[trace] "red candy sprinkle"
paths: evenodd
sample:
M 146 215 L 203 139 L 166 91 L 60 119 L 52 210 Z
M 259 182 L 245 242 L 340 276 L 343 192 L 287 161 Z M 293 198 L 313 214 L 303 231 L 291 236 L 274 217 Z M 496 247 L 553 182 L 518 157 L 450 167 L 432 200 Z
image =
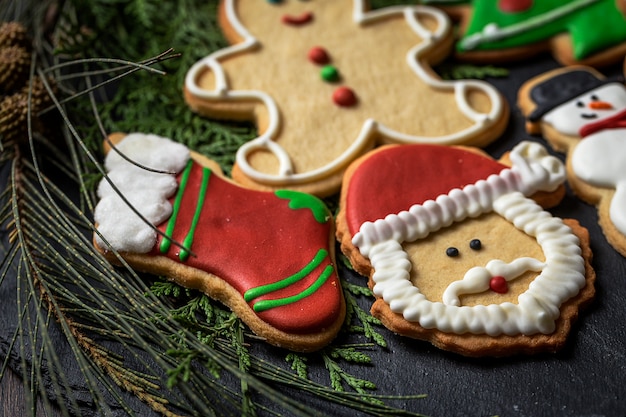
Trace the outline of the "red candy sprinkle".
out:
M 346 87 L 339 87 L 333 92 L 332 96 L 333 102 L 338 105 L 344 107 L 349 107 L 354 106 L 357 102 L 357 98 L 354 92 L 350 88 Z
M 328 52 L 324 48 L 315 46 L 311 48 L 308 52 L 308 57 L 310 61 L 316 64 L 320 65 L 324 65 L 330 63 L 330 58 Z
M 490 281 L 490 289 L 495 292 L 501 294 L 505 294 L 508 290 L 508 286 L 507 282 L 505 278 L 501 276 L 494 276 Z
M 499 0 L 498 5 L 499 9 L 503 12 L 508 13 L 518 13 L 526 11 L 530 9 L 533 4 L 533 0 Z

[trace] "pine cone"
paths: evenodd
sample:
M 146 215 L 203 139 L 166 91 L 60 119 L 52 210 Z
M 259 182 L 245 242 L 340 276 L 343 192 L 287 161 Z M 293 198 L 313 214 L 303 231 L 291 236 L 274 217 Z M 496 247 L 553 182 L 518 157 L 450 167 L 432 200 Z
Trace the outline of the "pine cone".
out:
M 28 127 L 27 121 L 29 89 L 28 85 L 18 92 L 5 97 L 0 103 L 0 138 L 7 143 L 10 141 L 25 141 L 27 137 Z M 40 78 L 35 78 L 32 83 L 31 98 L 31 119 L 33 132 L 43 132 L 45 127 L 38 113 L 44 110 L 54 103 Z M 54 84 L 52 86 L 53 91 L 55 91 Z M 48 83 L 53 83 L 50 79 Z
M 24 85 L 27 81 L 29 74 L 31 62 L 31 54 L 24 47 L 18 46 L 2 46 L 0 49 L 0 92 L 7 94 L 13 92 L 18 88 Z
M 21 24 L 17 22 L 5 22 L 0 25 L 0 46 L 20 46 L 26 48 L 29 53 L 32 48 L 31 42 L 29 38 L 25 27 Z
M 20 137 L 25 137 L 27 132 L 27 96 L 20 92 L 3 98 L 3 99 L 0 103 L 0 137 L 5 144 L 11 141 L 19 140 Z

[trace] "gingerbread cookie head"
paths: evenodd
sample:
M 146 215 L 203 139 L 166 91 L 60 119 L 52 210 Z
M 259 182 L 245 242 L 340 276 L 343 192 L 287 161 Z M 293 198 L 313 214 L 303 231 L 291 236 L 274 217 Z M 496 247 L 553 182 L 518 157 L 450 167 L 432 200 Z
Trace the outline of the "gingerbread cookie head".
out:
M 311 195 L 289 190 L 266 192 L 245 189 L 224 178 L 214 162 L 190 152 L 183 146 L 165 138 L 135 133 L 127 135 L 116 135 L 118 152 L 109 152 L 106 159 L 107 177 L 101 182 L 98 192 L 100 198 L 94 214 L 98 232 L 94 239 L 95 245 L 110 261 L 119 262 L 119 255 L 135 269 L 167 277 L 182 286 L 200 290 L 231 308 L 257 335 L 274 345 L 300 351 L 316 350 L 328 344 L 337 334 L 343 323 L 345 308 L 341 287 L 334 265 L 334 226 L 332 217 L 323 203 Z
M 620 61 L 626 52 L 626 18 L 618 7 L 620 2 L 615 0 L 544 0 L 540 1 L 524 0 L 476 0 L 467 7 L 465 15 L 462 20 L 463 34 L 457 46 L 457 53 L 460 58 L 482 62 L 510 62 L 548 51 L 552 53 L 556 60 L 565 65 L 582 64 L 593 66 L 605 66 Z
M 250 188 L 264 189 L 291 188 L 326 196 L 339 189 L 343 172 L 350 162 L 379 143 L 426 143 L 484 145 L 497 138 L 507 125 L 508 113 L 506 102 L 492 86 L 478 81 L 442 81 L 429 67 L 444 58 L 452 48 L 453 38 L 452 26 L 447 16 L 438 9 L 422 6 L 396 6 L 368 11 L 365 0 L 320 0 L 310 1 L 222 0 L 220 7 L 220 24 L 231 46 L 215 52 L 196 63 L 188 72 L 185 83 L 185 99 L 193 110 L 208 117 L 252 120 L 258 126 L 258 137 L 239 148 L 233 174 L 235 180 Z
M 626 86 L 620 81 L 608 79 L 590 68 L 578 67 L 560 69 L 546 73 L 528 81 L 520 91 L 519 103 L 529 122 L 528 127 L 531 132 L 543 134 L 556 149 L 567 152 L 568 179 L 575 193 L 585 200 L 598 207 L 599 222 L 610 243 L 626 257 L 626 172 L 624 168 L 626 153 L 622 142 L 626 131 Z
M 564 343 L 572 321 L 577 317 L 578 308 L 592 297 L 594 275 L 589 263 L 588 236 L 583 228 L 554 217 L 529 197 L 541 190 L 549 192 L 556 190 L 565 178 L 565 167 L 538 144 L 523 142 L 510 153 L 511 168 L 484 155 L 465 149 L 420 145 L 387 148 L 358 161 L 348 172 L 342 195 L 338 229 L 343 248 L 359 271 L 369 276 L 369 283 L 377 299 L 371 312 L 396 333 L 429 341 L 439 347 L 470 356 L 499 356 L 559 349 Z

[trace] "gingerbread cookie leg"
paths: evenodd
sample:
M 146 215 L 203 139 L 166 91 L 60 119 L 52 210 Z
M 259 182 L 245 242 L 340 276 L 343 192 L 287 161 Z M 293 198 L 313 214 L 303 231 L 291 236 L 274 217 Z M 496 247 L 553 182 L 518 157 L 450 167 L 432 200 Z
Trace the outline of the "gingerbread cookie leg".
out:
M 292 191 L 263 192 L 244 189 L 224 178 L 212 162 L 189 152 L 184 146 L 153 135 L 133 134 L 117 136 L 121 141 L 116 147 L 121 153 L 142 166 L 160 170 L 156 173 L 133 165 L 114 152 L 109 152 L 106 161 L 108 176 L 117 188 L 151 225 L 146 223 L 130 209 L 105 179 L 99 187 L 100 200 L 94 214 L 100 235 L 95 235 L 95 244 L 111 261 L 117 260 L 113 248 L 133 267 L 139 270 L 165 276 L 182 286 L 199 290 L 227 305 L 258 335 L 274 345 L 300 351 L 316 350 L 326 345 L 335 337 L 343 322 L 345 310 L 341 287 L 334 266 L 334 231 L 332 218 L 322 202 L 310 195 Z
M 506 103 L 493 87 L 480 81 L 443 82 L 432 72 L 431 65 L 443 59 L 452 46 L 452 27 L 445 13 L 433 8 L 420 6 L 398 6 L 368 11 L 363 0 L 270 3 L 253 0 L 223 0 L 220 6 L 220 24 L 232 46 L 219 50 L 196 63 L 188 72 L 185 83 L 185 99 L 193 110 L 207 117 L 253 120 L 260 135 L 239 149 L 232 178 L 249 188 L 264 189 L 290 188 L 326 196 L 338 190 L 343 172 L 350 162 L 379 143 L 409 143 L 418 142 L 484 145 L 497 138 L 506 126 L 508 111 Z

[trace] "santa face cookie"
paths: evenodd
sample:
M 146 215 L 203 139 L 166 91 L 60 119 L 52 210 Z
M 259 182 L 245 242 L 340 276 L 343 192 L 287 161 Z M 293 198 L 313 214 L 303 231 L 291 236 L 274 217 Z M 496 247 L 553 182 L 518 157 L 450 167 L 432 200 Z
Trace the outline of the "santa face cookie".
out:
M 310 1 L 222 0 L 219 11 L 220 25 L 232 46 L 218 51 L 199 61 L 188 72 L 185 84 L 185 99 L 193 110 L 208 117 L 255 121 L 259 136 L 239 149 L 232 177 L 247 187 L 261 189 L 291 188 L 326 196 L 338 190 L 344 170 L 351 161 L 369 150 L 377 143 L 426 143 L 484 145 L 497 138 L 505 128 L 508 118 L 508 108 L 500 94 L 490 85 L 477 81 L 441 81 L 429 66 L 444 58 L 452 47 L 452 29 L 449 19 L 441 10 L 423 6 L 398 6 L 369 11 L 364 0 L 316 0 Z
M 520 106 L 528 119 L 528 129 L 534 133 L 542 133 L 557 149 L 567 153 L 568 179 L 575 193 L 585 200 L 598 207 L 599 222 L 608 240 L 622 255 L 626 256 L 626 168 L 626 150 L 623 140 L 626 135 L 626 88 L 623 83 L 606 79 L 596 71 L 585 67 L 558 69 L 528 81 L 520 91 Z
M 465 59 L 483 62 L 509 62 L 516 59 L 523 59 L 542 52 L 551 51 L 555 58 L 564 65 L 581 64 L 593 66 L 602 66 L 621 61 L 626 53 L 626 18 L 620 9 L 621 0 L 543 0 L 539 1 L 525 0 L 476 0 L 468 7 L 462 20 L 463 34 L 457 46 L 458 57 Z
M 330 342 L 340 329 L 346 313 L 339 280 L 334 267 L 334 230 L 332 217 L 321 201 L 310 195 L 294 191 L 261 192 L 243 188 L 225 179 L 214 162 L 189 152 L 184 146 L 154 135 L 132 134 L 115 136 L 117 150 L 134 162 L 159 172 L 150 171 L 132 164 L 115 152 L 109 152 L 105 163 L 109 177 L 101 182 L 98 192 L 100 199 L 94 215 L 98 231 L 94 243 L 112 262 L 119 262 L 118 253 L 133 267 L 138 270 L 165 276 L 182 286 L 200 290 L 231 308 L 256 334 L 274 345 L 300 351 L 316 350 Z M 137 209 L 143 220 L 129 205 Z
M 565 221 L 554 217 L 529 197 L 540 191 L 548 196 L 559 188 L 565 178 L 565 167 L 536 143 L 523 142 L 510 153 L 511 168 L 473 150 L 462 148 L 425 145 L 390 146 L 371 153 L 354 163 L 346 173 L 338 219 L 338 234 L 343 250 L 350 258 L 357 270 L 368 277 L 376 299 L 371 313 L 397 334 L 428 341 L 441 348 L 469 356 L 498 356 L 556 350 L 562 347 L 580 307 L 593 297 L 595 275 L 589 263 L 591 257 L 586 230 L 573 221 Z

